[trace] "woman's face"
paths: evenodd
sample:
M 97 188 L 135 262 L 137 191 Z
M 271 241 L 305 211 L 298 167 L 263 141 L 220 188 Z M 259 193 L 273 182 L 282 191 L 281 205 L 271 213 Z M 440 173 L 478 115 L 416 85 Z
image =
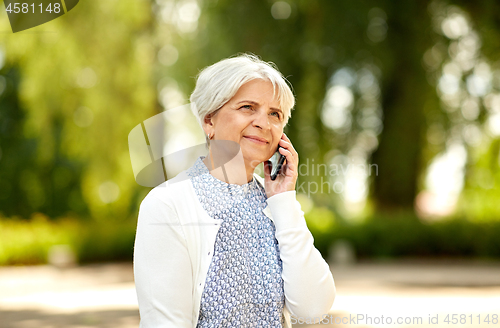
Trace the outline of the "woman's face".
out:
M 258 79 L 243 84 L 234 97 L 223 106 L 211 117 L 205 118 L 203 129 L 207 135 L 213 134 L 213 140 L 228 140 L 237 142 L 240 146 L 246 165 L 256 166 L 260 163 L 267 160 L 273 155 L 277 148 L 283 132 L 284 119 L 283 110 L 279 108 L 279 103 L 277 99 L 273 97 L 273 86 L 271 82 Z

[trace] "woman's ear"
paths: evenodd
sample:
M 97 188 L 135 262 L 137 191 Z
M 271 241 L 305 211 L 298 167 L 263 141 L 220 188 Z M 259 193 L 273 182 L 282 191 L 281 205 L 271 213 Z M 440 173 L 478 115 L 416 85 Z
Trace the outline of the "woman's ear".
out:
M 213 113 L 210 113 L 205 116 L 203 120 L 203 129 L 206 135 L 210 135 L 210 134 L 212 131 L 214 126 L 213 117 Z
M 213 125 L 212 119 L 213 115 L 212 113 L 208 114 L 204 117 L 204 124 L 209 125 Z

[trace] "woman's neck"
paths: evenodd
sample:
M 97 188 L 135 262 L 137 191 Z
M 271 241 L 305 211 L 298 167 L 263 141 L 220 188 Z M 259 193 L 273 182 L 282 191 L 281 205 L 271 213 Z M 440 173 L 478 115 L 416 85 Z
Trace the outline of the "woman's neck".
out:
M 241 150 L 235 157 L 230 160 L 225 162 L 210 155 L 210 152 L 203 160 L 204 164 L 206 165 L 211 175 L 220 180 L 227 183 L 232 184 L 242 185 L 251 182 L 253 178 L 254 168 L 246 164 L 242 155 Z

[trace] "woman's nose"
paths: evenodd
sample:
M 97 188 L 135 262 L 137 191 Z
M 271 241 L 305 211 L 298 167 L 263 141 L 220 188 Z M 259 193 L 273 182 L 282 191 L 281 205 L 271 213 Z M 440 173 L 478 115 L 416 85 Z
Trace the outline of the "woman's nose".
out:
M 261 110 L 260 109 L 254 118 L 253 124 L 256 126 L 263 128 L 267 128 L 269 125 L 270 124 L 268 116 L 265 110 Z

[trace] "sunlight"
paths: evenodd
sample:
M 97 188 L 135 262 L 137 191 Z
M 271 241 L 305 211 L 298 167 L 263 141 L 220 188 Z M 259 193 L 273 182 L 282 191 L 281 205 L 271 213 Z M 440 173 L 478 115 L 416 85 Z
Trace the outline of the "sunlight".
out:
M 459 195 L 463 187 L 463 172 L 467 157 L 467 153 L 463 145 L 457 143 L 452 145 L 442 154 L 436 157 L 429 166 L 425 182 L 427 188 L 417 196 L 416 203 L 417 210 L 421 216 L 443 216 L 451 214 L 455 207 Z

